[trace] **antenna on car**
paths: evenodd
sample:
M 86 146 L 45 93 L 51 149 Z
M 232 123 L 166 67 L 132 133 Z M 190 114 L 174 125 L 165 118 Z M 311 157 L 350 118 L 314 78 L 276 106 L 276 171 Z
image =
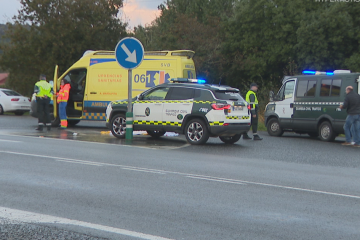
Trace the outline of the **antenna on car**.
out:
M 222 77 L 220 76 L 219 86 L 221 86 Z

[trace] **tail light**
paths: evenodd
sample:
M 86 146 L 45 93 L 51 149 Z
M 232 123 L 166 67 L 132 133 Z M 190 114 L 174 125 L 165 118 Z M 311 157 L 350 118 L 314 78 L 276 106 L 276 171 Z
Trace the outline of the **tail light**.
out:
M 227 104 L 218 103 L 214 103 L 210 105 L 212 106 L 211 107 L 215 110 L 227 110 L 231 109 L 231 105 Z
M 21 99 L 17 98 L 12 98 L 11 101 L 19 101 Z
M 28 101 L 31 102 L 30 98 L 28 98 Z
M 250 104 L 247 105 L 248 110 L 251 110 Z

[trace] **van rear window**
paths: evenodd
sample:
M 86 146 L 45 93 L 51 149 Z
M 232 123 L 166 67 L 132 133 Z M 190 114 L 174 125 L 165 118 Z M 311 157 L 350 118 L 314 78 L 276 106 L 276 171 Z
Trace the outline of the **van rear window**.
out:
M 217 99 L 224 100 L 240 101 L 244 101 L 244 100 L 240 94 L 239 92 L 229 91 L 222 91 L 216 90 L 218 91 L 214 91 L 214 94 Z

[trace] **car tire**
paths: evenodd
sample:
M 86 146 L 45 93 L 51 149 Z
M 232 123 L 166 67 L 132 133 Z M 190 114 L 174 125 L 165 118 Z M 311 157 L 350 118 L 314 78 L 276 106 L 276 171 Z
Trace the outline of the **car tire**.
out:
M 125 114 L 117 114 L 111 119 L 110 123 L 111 129 L 111 133 L 116 137 L 120 139 L 124 139 L 126 135 L 126 119 Z
M 0 115 L 3 115 L 4 114 L 4 110 L 1 104 L 0 105 Z
M 80 122 L 80 120 L 68 120 L 68 125 L 70 126 L 74 126 Z
M 53 113 L 50 113 L 51 125 L 53 127 L 58 127 L 60 124 L 60 118 L 58 117 L 54 118 L 54 117 Z
M 13 113 L 17 116 L 20 116 L 24 115 L 25 112 L 19 111 L 17 111 Z
M 197 145 L 203 144 L 206 143 L 209 138 L 209 132 L 206 125 L 204 121 L 200 119 L 192 119 L 186 124 L 185 131 L 185 136 L 187 140 L 190 144 Z
M 332 140 L 333 142 L 336 137 L 336 135 L 334 131 L 330 122 L 326 121 L 322 123 L 321 124 L 319 127 L 319 136 L 322 141 L 331 142 Z
M 277 118 L 273 118 L 269 120 L 267 124 L 267 130 L 269 135 L 272 136 L 283 136 L 281 135 L 285 132 L 281 129 L 279 122 Z
M 238 141 L 241 137 L 243 135 L 239 134 L 236 134 L 238 135 L 231 136 L 221 137 L 221 136 L 219 137 L 221 141 L 225 143 L 226 144 L 233 144 Z
M 167 132 L 165 131 L 157 131 L 147 130 L 147 132 L 150 136 L 154 138 L 158 138 L 162 136 Z

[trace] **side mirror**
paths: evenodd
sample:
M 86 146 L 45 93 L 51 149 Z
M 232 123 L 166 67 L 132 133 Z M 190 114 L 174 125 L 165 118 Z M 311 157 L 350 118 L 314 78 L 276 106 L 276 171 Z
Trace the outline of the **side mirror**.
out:
M 272 102 L 274 101 L 274 93 L 275 92 L 271 91 L 269 93 L 269 101 Z
M 143 96 L 144 95 L 141 94 L 137 95 L 137 99 L 140 100 L 144 99 L 143 98 Z

